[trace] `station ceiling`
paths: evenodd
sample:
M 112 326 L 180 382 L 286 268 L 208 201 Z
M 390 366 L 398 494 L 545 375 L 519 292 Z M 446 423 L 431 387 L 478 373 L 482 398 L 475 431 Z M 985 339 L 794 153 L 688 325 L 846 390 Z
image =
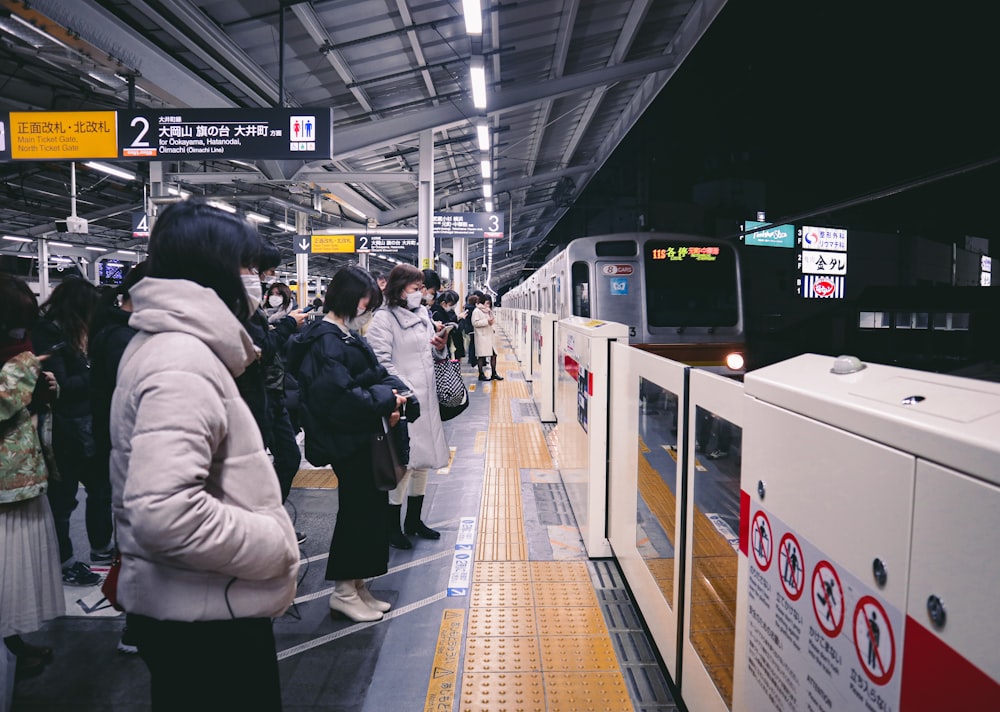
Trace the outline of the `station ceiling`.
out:
M 486 208 L 481 161 L 490 161 L 493 210 L 505 213 L 504 238 L 495 242 L 489 271 L 481 270 L 488 252 L 484 240 L 471 240 L 468 259 L 479 285 L 488 273 L 491 287 L 499 291 L 517 281 L 536 252 L 551 250 L 547 235 L 675 72 L 725 4 L 725 0 L 482 0 L 483 34 L 468 35 L 460 0 L 30 0 L 0 0 L 0 111 L 50 111 L 187 108 L 333 107 L 333 160 L 311 161 L 163 161 L 163 179 L 173 190 L 220 198 L 271 220 L 258 228 L 293 260 L 292 232 L 277 224 L 294 225 L 297 212 L 308 216 L 310 230 L 416 228 L 421 135 L 433 137 L 434 209 L 441 212 L 483 212 Z M 150 173 L 149 163 L 114 162 L 137 175 L 135 180 L 116 178 L 76 163 L 9 161 L 0 164 L 3 177 L 0 229 L 5 236 L 56 237 L 73 209 L 88 222 L 88 233 L 57 236 L 81 254 L 84 247 L 140 251 L 145 241 L 132 235 L 132 216 L 144 205 Z M 487 108 L 474 107 L 469 80 L 470 65 L 482 61 L 487 79 Z M 311 274 L 328 275 L 353 256 L 315 255 L 310 258 Z M 478 145 L 476 124 L 482 120 L 489 126 L 490 150 L 485 155 Z M 3 241 L 0 252 L 33 252 L 36 242 Z M 373 254 L 372 267 L 392 267 Z

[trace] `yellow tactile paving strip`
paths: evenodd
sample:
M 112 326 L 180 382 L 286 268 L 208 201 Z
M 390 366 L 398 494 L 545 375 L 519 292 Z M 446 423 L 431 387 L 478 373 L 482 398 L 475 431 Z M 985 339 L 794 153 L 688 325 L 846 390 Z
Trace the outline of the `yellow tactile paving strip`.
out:
M 294 488 L 327 488 L 334 489 L 338 487 L 338 480 L 336 475 L 331 468 L 322 468 L 320 469 L 300 469 L 294 478 L 291 486 Z
M 661 526 L 672 544 L 674 543 L 676 528 L 676 497 L 656 470 L 643 454 L 645 445 L 640 438 L 638 461 L 638 475 L 637 482 L 639 494 Z M 675 564 L 675 559 L 647 559 L 646 564 L 653 574 L 669 606 L 674 607 L 673 583 Z M 644 452 L 650 452 L 647 447 Z
M 524 382 L 503 381 L 491 383 L 491 415 L 485 450 L 484 482 L 470 598 L 468 626 L 458 708 L 462 712 L 562 712 L 592 710 L 604 712 L 631 711 L 633 707 L 585 561 L 529 561 L 522 511 L 520 469 L 552 468 L 553 464 L 539 422 L 512 423 L 510 400 L 528 396 Z M 498 371 L 503 373 L 516 364 L 506 361 L 498 362 Z

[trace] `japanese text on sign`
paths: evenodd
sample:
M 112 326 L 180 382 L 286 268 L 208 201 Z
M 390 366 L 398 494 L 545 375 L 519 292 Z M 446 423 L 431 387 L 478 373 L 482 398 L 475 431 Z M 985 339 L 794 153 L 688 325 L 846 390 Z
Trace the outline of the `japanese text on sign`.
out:
M 435 213 L 433 220 L 433 230 L 436 238 L 482 238 L 495 239 L 503 237 L 504 213 Z

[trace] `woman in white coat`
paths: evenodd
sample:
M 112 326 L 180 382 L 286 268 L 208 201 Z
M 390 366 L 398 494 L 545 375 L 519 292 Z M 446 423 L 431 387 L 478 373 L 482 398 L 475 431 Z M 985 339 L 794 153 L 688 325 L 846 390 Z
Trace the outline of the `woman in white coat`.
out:
M 496 372 L 497 355 L 494 344 L 494 324 L 495 318 L 492 309 L 493 305 L 492 298 L 488 295 L 484 295 L 478 302 L 470 317 L 474 330 L 479 376 L 479 381 L 496 380 L 501 381 L 505 379 Z M 484 369 L 487 356 L 490 360 L 491 372 L 491 377 L 484 376 Z
M 382 365 L 392 374 L 399 377 L 413 390 L 420 405 L 420 417 L 408 424 L 410 455 L 406 474 L 397 487 L 389 493 L 388 529 L 391 547 L 411 550 L 412 544 L 404 534 L 429 539 L 440 539 L 440 533 L 426 526 L 420 519 L 429 471 L 446 465 L 450 454 L 440 417 L 434 371 L 434 358 L 447 358 L 445 338 L 437 335 L 425 303 L 428 299 L 423 272 L 412 265 L 400 264 L 390 272 L 384 292 L 386 306 L 376 311 L 367 329 L 366 338 Z M 404 492 L 407 496 L 407 509 L 402 531 L 400 525 Z

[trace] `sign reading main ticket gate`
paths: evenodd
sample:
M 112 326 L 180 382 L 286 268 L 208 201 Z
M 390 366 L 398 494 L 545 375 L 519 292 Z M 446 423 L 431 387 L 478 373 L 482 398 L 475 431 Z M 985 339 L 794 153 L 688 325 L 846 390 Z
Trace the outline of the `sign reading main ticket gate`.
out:
M 747 626 L 747 650 L 748 677 L 746 709 L 791 712 L 855 711 L 860 712 L 898 712 L 901 686 L 897 657 L 904 616 L 862 581 L 827 558 L 800 533 L 792 531 L 779 517 L 763 508 L 755 508 L 750 519 L 761 527 L 765 521 L 770 535 L 779 539 L 773 567 L 768 556 L 756 553 L 762 540 L 758 538 L 748 559 L 750 566 Z

